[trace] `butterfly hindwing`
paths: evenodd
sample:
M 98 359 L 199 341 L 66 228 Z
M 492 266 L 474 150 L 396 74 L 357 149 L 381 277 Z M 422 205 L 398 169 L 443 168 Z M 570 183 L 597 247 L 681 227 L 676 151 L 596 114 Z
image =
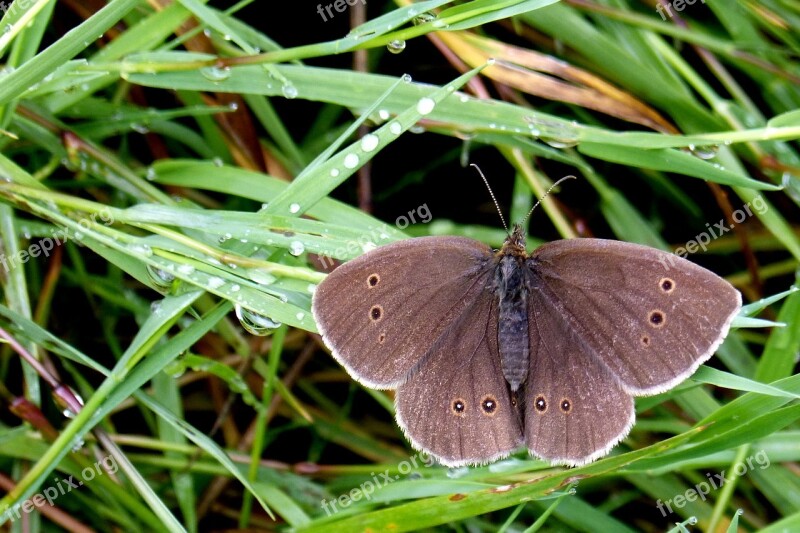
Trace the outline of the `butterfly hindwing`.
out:
M 557 311 L 539 292 L 531 291 L 529 298 L 530 366 L 521 406 L 525 414 L 525 437 L 527 446 L 534 455 L 552 462 L 573 465 L 583 464 L 604 455 L 620 440 L 626 436 L 634 422 L 634 409 L 632 397 L 625 392 L 614 377 L 597 361 L 580 339 L 559 316 Z
M 395 388 L 402 383 L 443 332 L 484 289 L 490 272 L 491 251 L 489 247 L 472 239 L 456 237 L 426 237 L 400 241 L 381 247 L 336 268 L 316 289 L 312 303 L 312 310 L 323 339 L 335 357 L 355 379 L 372 388 Z
M 453 322 L 408 380 L 398 388 L 396 398 L 397 421 L 415 447 L 435 455 L 444 465 L 453 466 L 491 462 L 505 456 L 517 449 L 522 444 L 522 431 L 519 411 L 512 401 L 508 385 L 503 376 L 497 342 L 498 315 L 496 298 L 487 289 L 474 299 L 464 314 Z

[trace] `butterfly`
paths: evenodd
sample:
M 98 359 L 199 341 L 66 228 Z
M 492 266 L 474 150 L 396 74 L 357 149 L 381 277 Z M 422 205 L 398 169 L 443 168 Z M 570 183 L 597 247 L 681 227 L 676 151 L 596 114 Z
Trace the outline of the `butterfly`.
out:
M 582 465 L 605 455 L 629 432 L 635 421 L 634 396 L 653 395 L 675 387 L 712 356 L 725 337 L 741 306 L 741 294 L 723 278 L 685 259 L 647 246 L 610 240 L 586 238 L 553 241 L 527 253 L 523 229 L 516 225 L 499 251 L 471 238 L 441 236 L 413 238 L 384 245 L 336 268 L 314 291 L 312 311 L 323 340 L 336 360 L 360 383 L 374 389 L 396 389 L 396 419 L 411 444 L 449 467 L 493 462 L 525 446 L 531 454 L 555 464 Z

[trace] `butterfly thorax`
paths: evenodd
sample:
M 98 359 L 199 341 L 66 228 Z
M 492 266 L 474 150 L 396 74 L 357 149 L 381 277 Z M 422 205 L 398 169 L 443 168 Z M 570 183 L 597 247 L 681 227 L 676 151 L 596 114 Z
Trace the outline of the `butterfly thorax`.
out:
M 521 384 L 526 380 L 529 366 L 528 325 L 528 289 L 525 273 L 527 255 L 524 234 L 520 226 L 515 226 L 513 233 L 507 238 L 501 250 L 497 252 L 493 287 L 498 300 L 498 343 L 503 373 L 512 391 L 518 390 Z

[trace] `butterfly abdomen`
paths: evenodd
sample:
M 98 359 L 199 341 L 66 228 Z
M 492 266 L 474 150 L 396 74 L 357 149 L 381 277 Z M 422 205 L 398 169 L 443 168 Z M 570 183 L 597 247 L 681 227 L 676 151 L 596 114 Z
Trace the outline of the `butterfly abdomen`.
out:
M 498 343 L 503 374 L 512 391 L 516 391 L 527 378 L 529 362 L 527 287 L 523 279 L 522 258 L 514 255 L 504 255 L 500 257 L 495 273 L 494 287 L 498 300 Z

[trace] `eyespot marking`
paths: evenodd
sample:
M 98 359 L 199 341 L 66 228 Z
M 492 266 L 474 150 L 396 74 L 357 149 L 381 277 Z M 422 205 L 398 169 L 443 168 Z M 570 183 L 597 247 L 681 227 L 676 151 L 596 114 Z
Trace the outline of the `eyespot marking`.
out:
M 367 284 L 369 288 L 372 288 L 376 286 L 380 281 L 380 277 L 377 273 L 373 273 L 368 276 L 367 280 Z
M 545 397 L 542 395 L 540 395 L 535 398 L 534 403 L 535 409 L 541 414 L 545 413 L 547 409 L 547 403 Z
M 659 280 L 658 284 L 660 288 L 664 293 L 669 294 L 675 290 L 676 284 L 674 280 L 670 278 L 664 277 Z
M 656 328 L 660 328 L 664 326 L 665 322 L 665 315 L 663 311 L 659 310 L 653 310 L 649 315 L 648 319 L 651 326 Z
M 498 406 L 497 401 L 495 397 L 491 395 L 486 395 L 481 401 L 481 408 L 485 415 L 490 416 L 495 416 Z
M 458 398 L 452 401 L 451 410 L 454 415 L 461 417 L 465 416 L 466 406 L 465 402 L 462 399 Z
M 650 340 L 649 336 L 645 336 L 647 335 L 641 337 L 641 343 L 645 346 L 649 346 L 650 342 Z
M 564 397 L 561 401 L 560 406 L 561 411 L 565 413 L 566 414 L 570 413 L 572 409 L 572 405 L 569 399 Z
M 382 319 L 383 315 L 383 308 L 379 305 L 374 305 L 370 310 L 369 316 L 372 321 L 376 322 Z

